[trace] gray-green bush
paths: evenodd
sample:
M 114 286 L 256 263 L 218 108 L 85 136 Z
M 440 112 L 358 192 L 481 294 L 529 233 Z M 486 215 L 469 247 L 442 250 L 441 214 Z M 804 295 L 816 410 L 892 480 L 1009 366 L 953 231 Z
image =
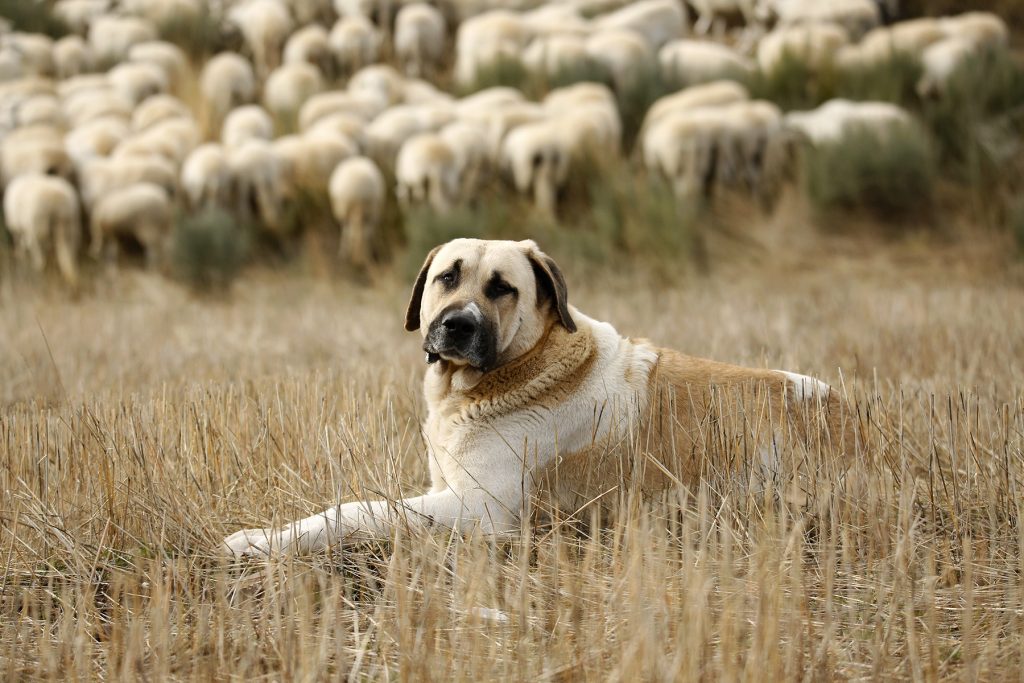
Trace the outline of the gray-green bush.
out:
M 878 219 L 898 219 L 929 214 L 933 208 L 935 193 L 935 155 L 931 141 L 925 132 L 916 126 L 908 125 L 896 131 L 879 132 L 867 129 L 852 130 L 838 143 L 816 146 L 806 145 L 802 157 L 802 171 L 804 187 L 813 206 L 820 211 L 842 210 L 867 213 Z
M 14 30 L 35 33 L 42 33 L 54 38 L 62 37 L 69 32 L 67 25 L 58 17 L 53 14 L 51 2 L 36 0 L 0 0 L 0 18 L 8 20 Z
M 208 209 L 194 215 L 184 216 L 176 224 L 172 245 L 172 260 L 175 273 L 194 289 L 201 292 L 225 291 L 239 274 L 248 260 L 252 244 L 252 227 L 238 223 L 232 215 L 220 209 Z

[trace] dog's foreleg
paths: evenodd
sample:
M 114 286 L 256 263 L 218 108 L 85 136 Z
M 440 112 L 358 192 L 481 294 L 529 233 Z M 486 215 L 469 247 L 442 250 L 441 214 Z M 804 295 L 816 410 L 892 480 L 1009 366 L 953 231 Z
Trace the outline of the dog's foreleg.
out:
M 477 527 L 486 533 L 506 533 L 517 529 L 516 520 L 519 510 L 519 502 L 511 496 L 498 496 L 481 488 L 462 493 L 447 489 L 440 492 L 394 501 L 385 500 L 345 503 L 304 519 L 293 522 L 280 529 L 245 529 L 227 537 L 223 543 L 229 553 L 235 556 L 294 552 L 308 553 L 333 545 L 371 537 L 387 537 L 396 525 L 439 526 L 465 532 Z

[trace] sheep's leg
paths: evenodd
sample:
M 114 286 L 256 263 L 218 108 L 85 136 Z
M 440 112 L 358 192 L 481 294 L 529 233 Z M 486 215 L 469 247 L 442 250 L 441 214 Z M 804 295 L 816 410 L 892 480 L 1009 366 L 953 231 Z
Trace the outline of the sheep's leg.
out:
M 57 265 L 66 283 L 72 287 L 78 286 L 77 267 L 75 249 L 73 245 L 77 243 L 72 236 L 71 233 L 76 227 L 63 222 L 55 231 L 53 235 Z
M 519 500 L 502 500 L 481 489 L 460 493 L 446 489 L 438 492 L 396 501 L 383 500 L 346 503 L 292 523 L 280 529 L 248 529 L 237 532 L 224 539 L 223 546 L 232 556 L 255 555 L 289 552 L 306 553 L 363 537 L 379 538 L 389 535 L 397 526 L 440 526 L 465 532 L 477 527 L 487 533 L 508 533 L 516 530 L 516 516 L 519 511 Z

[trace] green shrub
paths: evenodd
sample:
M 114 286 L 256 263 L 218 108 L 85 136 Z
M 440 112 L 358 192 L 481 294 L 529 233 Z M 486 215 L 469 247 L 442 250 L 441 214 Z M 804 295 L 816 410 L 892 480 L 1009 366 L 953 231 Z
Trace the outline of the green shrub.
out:
M 242 42 L 239 35 L 232 36 L 230 32 L 226 30 L 222 17 L 212 12 L 205 2 L 196 14 L 182 13 L 160 23 L 158 31 L 161 38 L 180 47 L 195 61 L 200 61 L 221 51 L 230 50 L 236 51 L 240 49 Z
M 238 224 L 230 214 L 220 209 L 209 209 L 194 215 L 184 217 L 178 221 L 173 237 L 172 250 L 173 267 L 178 276 L 197 291 L 205 292 L 226 290 L 239 274 L 249 258 L 252 241 L 252 230 L 249 226 Z
M 580 65 L 564 65 L 549 76 L 541 76 L 537 77 L 539 88 L 545 93 L 551 90 L 583 82 L 591 82 L 602 83 L 611 87 L 612 83 L 611 74 L 605 66 L 593 60 L 588 60 Z
M 665 76 L 657 64 L 642 65 L 615 86 L 615 93 L 622 122 L 624 147 L 627 151 L 632 149 L 648 109 L 656 100 L 681 88 L 680 84 L 674 80 Z
M 500 57 L 479 67 L 472 83 L 459 87 L 459 96 L 465 96 L 491 87 L 502 86 L 512 87 L 526 91 L 532 75 L 519 59 L 509 57 Z
M 835 95 L 836 71 L 830 66 L 817 71 L 799 57 L 786 50 L 774 69 L 768 72 L 758 69 L 748 76 L 744 81 L 753 99 L 765 99 L 775 103 L 784 110 L 797 110 L 813 109 Z
M 836 96 L 853 100 L 872 101 L 887 101 L 907 107 L 915 107 L 917 102 L 916 86 L 922 75 L 922 67 L 919 59 L 912 55 L 904 53 L 897 53 L 887 60 L 861 67 L 837 69 L 830 74 L 834 79 L 834 83 L 830 88 Z
M 907 126 L 903 129 L 883 134 L 866 129 L 850 131 L 840 142 L 816 147 L 805 146 L 802 167 L 805 189 L 813 206 L 820 211 L 844 210 L 866 212 L 880 219 L 901 219 L 917 214 L 928 215 L 934 206 L 935 157 L 929 136 L 915 126 Z
M 65 23 L 52 13 L 52 3 L 41 0 L 0 0 L 0 17 L 10 22 L 13 30 L 20 31 L 45 34 L 53 38 L 60 38 L 68 33 L 69 29 Z

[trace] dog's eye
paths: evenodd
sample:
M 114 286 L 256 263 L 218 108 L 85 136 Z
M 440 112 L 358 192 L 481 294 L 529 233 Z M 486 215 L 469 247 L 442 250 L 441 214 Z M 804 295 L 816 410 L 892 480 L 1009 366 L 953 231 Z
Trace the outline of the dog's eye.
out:
M 452 269 L 444 272 L 437 276 L 436 281 L 440 282 L 446 287 L 452 287 L 456 282 L 458 274 L 455 270 Z
M 506 282 L 499 280 L 493 280 L 486 286 L 485 295 L 491 299 L 496 299 L 507 295 L 516 293 L 518 291 Z

